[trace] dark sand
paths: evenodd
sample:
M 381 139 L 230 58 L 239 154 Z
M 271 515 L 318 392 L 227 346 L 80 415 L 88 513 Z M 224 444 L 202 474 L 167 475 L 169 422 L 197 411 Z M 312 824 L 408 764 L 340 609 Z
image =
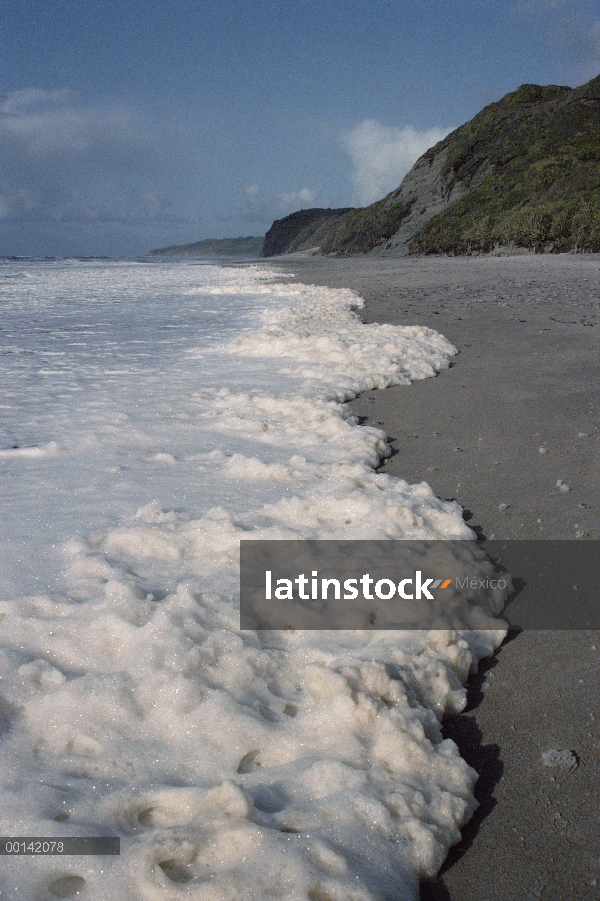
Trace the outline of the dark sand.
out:
M 600 539 L 600 356 L 600 255 L 460 259 L 432 258 L 421 260 L 286 258 L 276 264 L 308 283 L 355 289 L 367 302 L 360 315 L 367 322 L 428 325 L 446 335 L 459 350 L 451 368 L 434 379 L 362 395 L 351 406 L 368 424 L 381 426 L 389 436 L 394 455 L 381 468 L 410 482 L 427 481 L 441 498 L 454 498 L 464 507 L 466 520 L 482 536 L 502 538 Z M 437 878 L 422 885 L 422 900 L 481 901 L 575 901 L 600 897 L 600 694 L 599 689 L 600 633 L 588 631 L 525 631 L 510 639 L 470 682 L 467 712 L 445 724 L 445 734 L 457 742 L 465 759 L 481 774 L 475 791 L 481 804 Z M 574 750 L 580 765 L 572 771 L 544 767 L 540 754 L 550 748 Z M 571 489 L 561 492 L 558 479 Z

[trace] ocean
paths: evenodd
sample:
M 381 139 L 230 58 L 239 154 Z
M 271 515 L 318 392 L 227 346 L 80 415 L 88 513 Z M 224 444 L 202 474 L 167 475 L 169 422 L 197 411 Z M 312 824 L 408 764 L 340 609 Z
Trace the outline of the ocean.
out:
M 0 875 L 0 900 L 81 897 L 93 901 L 283 899 L 418 898 L 418 878 L 434 874 L 476 806 L 472 791 L 476 776 L 439 728 L 443 714 L 464 708 L 466 675 L 504 638 L 502 628 L 474 629 L 468 620 L 452 631 L 254 632 L 239 629 L 239 539 L 474 539 L 456 503 L 437 499 L 427 484 L 411 485 L 375 470 L 389 450 L 384 432 L 361 425 L 346 402 L 366 390 L 432 377 L 447 366 L 455 350 L 444 337 L 428 328 L 362 324 L 356 312 L 363 302 L 352 291 L 305 286 L 265 265 L 67 260 L 3 262 L 0 266 L 0 786 L 0 833 L 4 836 L 121 836 L 119 857 L 4 857 Z

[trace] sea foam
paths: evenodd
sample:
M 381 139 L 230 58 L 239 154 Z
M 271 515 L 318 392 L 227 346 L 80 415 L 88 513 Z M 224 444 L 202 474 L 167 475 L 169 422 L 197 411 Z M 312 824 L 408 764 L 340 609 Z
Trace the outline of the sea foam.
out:
M 447 367 L 455 348 L 430 328 L 363 325 L 354 311 L 362 302 L 354 293 L 288 283 L 265 267 L 230 268 L 179 264 L 29 264 L 27 279 L 6 280 L 2 287 L 11 350 L 0 373 L 7 391 L 0 475 L 6 495 L 0 646 L 0 832 L 5 835 L 121 835 L 120 858 L 6 858 L 0 877 L 1 898 L 84 897 L 94 901 L 325 899 L 417 898 L 419 877 L 434 875 L 476 805 L 472 791 L 477 776 L 439 729 L 442 716 L 464 708 L 466 675 L 503 640 L 502 624 L 493 618 L 503 599 L 483 589 L 473 601 L 483 628 L 416 632 L 244 632 L 239 630 L 239 538 L 473 539 L 457 504 L 436 498 L 427 484 L 412 485 L 374 470 L 389 450 L 383 431 L 359 426 L 346 402 L 362 391 L 432 376 Z

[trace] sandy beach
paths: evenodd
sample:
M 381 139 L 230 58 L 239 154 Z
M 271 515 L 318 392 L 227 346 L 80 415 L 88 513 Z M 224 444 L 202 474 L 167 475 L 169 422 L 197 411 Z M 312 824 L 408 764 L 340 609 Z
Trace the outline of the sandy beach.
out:
M 600 327 L 600 255 L 507 257 L 403 259 L 286 257 L 274 262 L 307 283 L 356 289 L 367 302 L 360 315 L 367 322 L 430 326 L 451 340 L 459 351 L 451 367 L 436 378 L 362 395 L 351 405 L 366 424 L 381 426 L 389 436 L 393 454 L 381 468 L 410 482 L 426 481 L 441 498 L 455 498 L 464 509 L 464 517 L 481 538 L 597 540 L 600 536 L 600 451 L 598 331 Z M 512 634 L 495 656 L 470 680 L 468 710 L 445 726 L 445 734 L 456 741 L 464 758 L 481 774 L 475 791 L 481 805 L 436 879 L 422 885 L 422 901 L 476 899 L 494 901 L 530 898 L 575 900 L 600 896 L 600 855 L 597 844 L 600 797 L 598 675 L 600 632 L 545 630 Z M 549 749 L 571 750 L 577 768 L 546 767 L 541 755 Z

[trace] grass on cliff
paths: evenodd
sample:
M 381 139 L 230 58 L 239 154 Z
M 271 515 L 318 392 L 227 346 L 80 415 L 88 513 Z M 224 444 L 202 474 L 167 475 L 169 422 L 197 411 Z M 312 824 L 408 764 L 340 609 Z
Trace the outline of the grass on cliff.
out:
M 456 133 L 446 165 L 446 174 L 450 181 L 464 179 L 469 167 L 480 165 L 483 158 L 487 159 L 491 174 L 481 185 L 428 222 L 412 240 L 409 248 L 412 253 L 464 254 L 490 251 L 496 246 L 511 245 L 537 251 L 600 251 L 600 78 L 579 89 L 526 86 L 487 108 Z

